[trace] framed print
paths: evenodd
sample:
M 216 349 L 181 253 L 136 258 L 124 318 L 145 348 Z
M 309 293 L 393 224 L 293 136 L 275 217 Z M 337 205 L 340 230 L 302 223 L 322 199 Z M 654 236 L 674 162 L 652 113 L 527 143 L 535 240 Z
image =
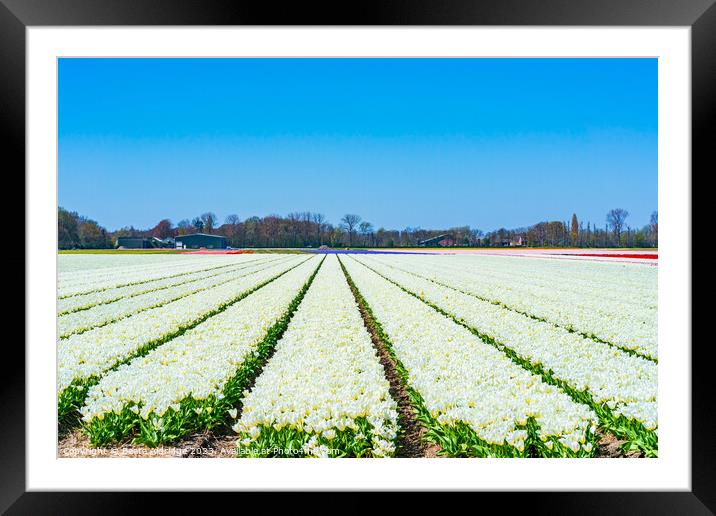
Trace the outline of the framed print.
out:
M 582 2 L 570 12 L 545 3 L 455 4 L 437 14 L 424 6 L 367 8 L 353 20 L 329 11 L 268 13 L 249 5 L 157 3 L 140 12 L 120 2 L 3 3 L 3 121 L 15 169 L 25 177 L 25 353 L 10 345 L 6 380 L 2 509 L 13 513 L 114 511 L 124 513 L 139 500 L 132 491 L 170 491 L 184 505 L 183 491 L 386 491 L 521 492 L 514 500 L 540 512 L 711 513 L 714 507 L 713 411 L 709 396 L 707 347 L 692 338 L 692 170 L 712 170 L 716 10 L 709 1 L 652 5 L 634 2 Z

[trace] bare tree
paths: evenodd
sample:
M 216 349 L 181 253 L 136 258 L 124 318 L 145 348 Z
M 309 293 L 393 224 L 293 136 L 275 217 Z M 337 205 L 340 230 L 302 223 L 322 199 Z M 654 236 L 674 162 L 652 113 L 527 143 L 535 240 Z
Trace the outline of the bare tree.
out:
M 311 225 L 312 215 L 310 211 L 301 212 L 301 221 L 302 243 L 302 247 L 310 245 L 311 229 Z
M 651 213 L 649 228 L 651 233 L 653 245 L 656 246 L 658 245 L 658 210 Z
M 298 212 L 294 212 L 287 215 L 287 223 L 290 233 L 289 237 L 291 241 L 291 247 L 300 247 L 298 241 L 298 237 L 300 233 L 300 225 L 302 218 L 302 214 Z
M 364 239 L 364 245 L 366 245 L 368 239 L 372 233 L 373 229 L 373 225 L 370 222 L 364 221 L 359 224 L 359 230 Z
M 319 245 L 323 245 L 323 235 L 324 227 L 326 222 L 326 218 L 324 214 L 317 213 L 312 214 L 312 219 L 316 226 L 317 234 Z
M 220 232 L 223 232 L 224 235 L 228 237 L 230 241 L 232 246 L 238 245 L 238 237 L 240 230 L 240 219 L 238 215 L 234 214 L 229 214 L 225 219 L 224 227 L 223 225 L 220 229 Z
M 345 226 L 348 233 L 349 241 L 349 248 L 352 244 L 352 236 L 355 232 L 356 228 L 362 219 L 359 215 L 353 214 L 347 214 L 340 220 Z
M 177 228 L 177 234 L 179 235 L 183 235 L 187 234 L 191 231 L 192 223 L 187 219 L 183 219 L 178 223 Z
M 616 240 L 616 245 L 619 246 L 620 244 L 620 236 L 626 220 L 629 214 L 626 210 L 619 208 L 610 210 L 607 214 L 607 225 L 611 228 L 614 233 Z
M 483 235 L 484 234 L 482 230 L 475 228 L 470 230 L 471 236 L 472 234 L 473 244 L 475 245 L 479 245 L 480 241 L 480 240 Z
M 234 214 L 229 214 L 225 219 L 225 224 L 227 224 L 233 226 L 237 225 L 240 223 L 240 219 L 238 215 Z
M 211 233 L 215 226 L 217 221 L 217 216 L 212 212 L 207 212 L 199 216 L 203 224 L 203 228 L 207 233 Z

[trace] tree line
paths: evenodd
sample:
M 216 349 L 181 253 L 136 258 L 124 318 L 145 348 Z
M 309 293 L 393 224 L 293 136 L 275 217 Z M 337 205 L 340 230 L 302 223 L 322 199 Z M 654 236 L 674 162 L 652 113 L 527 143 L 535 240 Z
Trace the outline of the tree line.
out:
M 590 248 L 620 247 L 629 248 L 641 248 L 658 247 L 658 212 L 654 211 L 651 215 L 649 223 L 641 227 L 632 227 L 626 222 L 629 215 L 627 210 L 619 208 L 610 210 L 607 214 L 604 226 L 600 227 L 589 222 L 585 223 L 580 221 L 575 213 L 569 221 L 557 221 L 541 222 L 527 228 L 507 229 L 502 228 L 486 234 L 483 244 L 491 247 L 509 245 L 522 245 L 530 247 L 567 247 Z
M 441 229 L 424 229 L 417 227 L 408 227 L 400 230 L 377 227 L 357 214 L 345 214 L 335 226 L 322 214 L 308 211 L 290 213 L 286 216 L 270 215 L 263 217 L 253 216 L 243 220 L 236 214 L 227 215 L 222 224 L 213 212 L 207 212 L 191 219 L 183 219 L 175 225 L 168 219 L 162 219 L 153 228 L 139 229 L 129 226 L 110 233 L 95 221 L 60 207 L 58 211 L 58 248 L 64 249 L 114 248 L 117 238 L 123 236 L 165 239 L 196 232 L 220 235 L 226 237 L 231 247 L 270 247 L 287 248 L 318 247 L 323 245 L 331 247 L 415 247 L 430 239 L 435 239 L 430 245 L 484 247 L 524 246 L 535 247 L 658 247 L 658 215 L 656 211 L 651 215 L 650 223 L 640 228 L 632 228 L 627 224 L 628 212 L 623 209 L 609 210 L 603 228 L 587 222 L 586 227 L 574 213 L 570 221 L 544 221 L 526 228 L 508 229 L 503 228 L 486 233 L 470 226 L 460 226 Z

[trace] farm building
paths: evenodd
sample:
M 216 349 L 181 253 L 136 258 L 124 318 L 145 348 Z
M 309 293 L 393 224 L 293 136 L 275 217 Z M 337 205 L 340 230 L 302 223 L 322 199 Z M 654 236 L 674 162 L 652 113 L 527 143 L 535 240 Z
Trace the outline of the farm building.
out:
M 518 237 L 510 239 L 502 239 L 498 244 L 504 247 L 521 247 L 525 245 L 525 243 L 522 237 L 518 235 Z
M 175 237 L 175 246 L 179 249 L 197 249 L 201 248 L 212 249 L 224 249 L 228 247 L 228 242 L 225 237 L 218 235 L 214 235 L 199 233 L 196 234 L 182 235 Z
M 455 245 L 455 241 L 452 235 L 448 234 L 443 234 L 432 238 L 424 240 L 419 242 L 419 246 L 428 247 L 440 246 L 441 247 L 449 247 Z
M 161 239 L 156 237 L 152 237 L 152 242 L 154 247 L 165 248 L 175 248 L 175 242 L 174 238 L 170 237 L 164 238 L 166 239 Z
M 154 247 L 154 246 L 150 238 L 136 237 L 118 237 L 116 243 L 116 247 L 120 248 L 119 247 L 127 249 L 137 249 L 150 248 Z

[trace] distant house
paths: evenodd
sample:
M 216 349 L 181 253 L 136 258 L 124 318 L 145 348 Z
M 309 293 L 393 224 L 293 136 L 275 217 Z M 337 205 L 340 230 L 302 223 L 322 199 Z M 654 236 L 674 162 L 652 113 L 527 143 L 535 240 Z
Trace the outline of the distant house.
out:
M 510 239 L 503 239 L 498 242 L 498 246 L 507 247 L 520 247 L 525 245 L 523 238 L 520 236 Z
M 116 243 L 116 248 L 133 249 L 143 249 L 155 247 L 154 246 L 151 239 L 142 237 L 118 237 Z
M 226 249 L 228 246 L 228 241 L 224 236 L 199 233 L 183 235 L 177 236 L 174 240 L 176 249 L 198 249 L 202 248 L 211 249 Z

